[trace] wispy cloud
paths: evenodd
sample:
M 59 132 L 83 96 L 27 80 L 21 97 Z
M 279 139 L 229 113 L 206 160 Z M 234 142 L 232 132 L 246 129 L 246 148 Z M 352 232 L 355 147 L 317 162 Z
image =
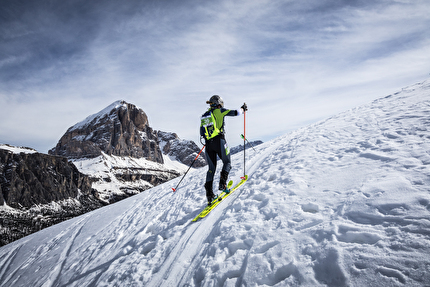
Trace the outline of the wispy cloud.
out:
M 256 138 L 267 140 L 276 135 L 382 96 L 413 82 L 425 79 L 429 71 L 430 13 L 427 1 L 315 1 L 259 1 L 130 1 L 122 2 L 110 0 L 88 1 L 3 1 L 0 19 L 0 142 L 32 146 L 44 151 L 51 148 L 68 127 L 119 99 L 125 99 L 143 108 L 149 116 L 151 125 L 158 129 L 175 131 L 182 137 L 198 141 L 197 127 L 199 115 L 206 109 L 205 101 L 213 94 L 222 94 L 228 107 L 237 108 L 245 101 L 249 104 L 250 133 Z M 230 119 L 229 130 L 240 129 L 241 122 Z M 240 141 L 232 137 L 231 144 L 236 144 Z

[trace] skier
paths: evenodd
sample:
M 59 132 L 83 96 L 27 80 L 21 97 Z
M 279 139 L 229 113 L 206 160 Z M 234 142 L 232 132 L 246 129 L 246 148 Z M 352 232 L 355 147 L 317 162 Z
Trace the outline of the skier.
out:
M 222 170 L 220 175 L 219 190 L 226 190 L 226 184 L 229 172 L 231 168 L 230 153 L 225 138 L 224 116 L 239 116 L 245 111 L 247 111 L 247 105 L 243 104 L 240 110 L 229 110 L 224 108 L 224 103 L 221 97 L 217 95 L 213 95 L 206 103 L 210 105 L 208 111 L 203 114 L 201 118 L 200 135 L 205 139 L 206 145 L 205 151 L 208 168 L 205 185 L 206 195 L 208 201 L 208 205 L 211 205 L 212 201 L 218 197 L 213 192 L 213 181 L 217 163 L 217 155 L 222 160 L 223 164 Z

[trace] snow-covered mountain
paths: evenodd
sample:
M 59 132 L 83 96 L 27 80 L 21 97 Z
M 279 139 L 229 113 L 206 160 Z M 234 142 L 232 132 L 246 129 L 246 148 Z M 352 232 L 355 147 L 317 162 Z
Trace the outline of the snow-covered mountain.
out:
M 235 147 L 231 148 L 230 152 L 231 152 L 232 155 L 243 151 L 245 145 L 246 150 L 250 150 L 255 149 L 256 146 L 261 144 L 264 143 L 260 140 L 255 140 L 257 141 L 248 142 L 244 145 L 239 145 Z M 246 151 L 245 152 L 246 154 Z
M 138 193 L 179 176 L 184 171 L 200 149 L 194 142 L 181 139 L 174 133 L 155 131 L 149 126 L 147 116 L 143 110 L 124 101 L 117 101 L 106 108 L 69 128 L 59 141 L 56 147 L 51 150 L 49 155 L 38 153 L 33 149 L 0 144 L 0 246 L 4 245 L 44 228 Z M 201 156 L 193 167 L 204 166 L 206 161 Z
M 4 245 L 47 227 L 101 207 L 105 204 L 100 200 L 96 190 L 92 186 L 90 178 L 79 172 L 77 168 L 65 158 L 38 153 L 34 150 L 29 148 L 15 147 L 1 144 L 0 149 L 0 246 Z
M 194 142 L 180 139 L 175 133 L 156 131 L 151 128 L 146 114 L 141 108 L 120 99 L 99 112 L 88 117 L 82 121 L 69 128 L 59 141 L 56 147 L 49 151 L 50 154 L 64 156 L 71 160 L 80 171 L 93 179 L 93 187 L 97 190 L 101 200 L 111 203 L 125 198 L 177 177 L 186 170 L 188 166 L 196 156 L 200 149 Z M 194 165 L 195 168 L 206 164 L 204 158 L 200 157 Z
M 397 93 L 314 124 L 260 145 L 246 153 L 246 172 L 249 176 L 248 182 L 226 199 L 203 220 L 190 222 L 206 204 L 203 186 L 205 169 L 191 170 L 176 192 L 171 191 L 179 179 L 162 184 L 143 193 L 54 226 L 0 248 L 0 286 L 430 286 L 430 280 L 430 151 L 430 80 L 404 89 Z M 243 156 L 237 153 L 232 159 L 231 178 L 237 182 L 243 173 Z
M 206 165 L 205 156 L 198 157 L 195 161 L 196 156 L 200 149 L 193 141 L 180 139 L 176 133 L 157 131 L 157 135 L 159 144 L 163 154 L 169 156 L 169 158 L 180 162 L 186 164 L 184 165 L 190 166 L 193 162 L 195 160 L 193 167 L 201 167 Z
M 13 146 L 6 144 L 0 144 L 0 149 L 7 150 L 13 153 L 19 153 L 30 154 L 38 152 L 34 149 L 27 147 L 19 147 Z
M 156 132 L 150 127 L 146 113 L 141 109 L 132 104 L 120 100 L 113 103 L 101 111 L 88 117 L 82 121 L 69 128 L 61 138 L 56 146 L 48 154 L 64 156 L 70 159 L 93 158 L 100 156 L 102 152 L 109 155 L 122 156 L 129 156 L 137 158 L 144 158 L 154 162 L 163 163 L 162 153 L 157 143 L 157 139 Z

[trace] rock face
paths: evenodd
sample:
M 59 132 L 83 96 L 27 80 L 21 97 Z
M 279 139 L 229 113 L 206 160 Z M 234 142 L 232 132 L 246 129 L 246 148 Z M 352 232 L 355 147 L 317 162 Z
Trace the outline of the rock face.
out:
M 194 160 L 200 150 L 200 149 L 193 141 L 187 140 L 182 140 L 178 137 L 176 133 L 171 133 L 159 131 L 158 130 L 157 134 L 160 145 L 162 149 L 163 154 L 168 155 L 174 157 L 179 161 L 189 166 Z M 204 155 L 198 157 L 196 161 L 194 162 L 193 167 L 202 167 L 206 165 L 205 157 Z
M 59 201 L 64 199 L 77 197 L 79 193 L 86 194 L 91 194 L 92 190 L 90 181 L 88 177 L 80 173 L 76 167 L 68 162 L 67 158 L 51 156 L 39 153 L 27 154 L 22 153 L 17 154 L 1 149 L 0 150 L 0 181 L 2 189 L 2 199 L 0 199 L 0 205 L 6 202 L 8 206 L 16 208 L 23 207 L 30 207 L 36 204 L 47 204 L 53 201 Z
M 196 156 L 200 149 L 194 142 L 180 139 L 175 133 L 171 133 L 153 130 L 149 125 L 147 116 L 143 110 L 130 103 L 121 100 L 115 102 L 96 114 L 90 116 L 81 122 L 69 128 L 55 147 L 48 152 L 53 155 L 60 155 L 68 158 L 83 173 L 91 177 L 93 181 L 93 187 L 98 191 L 100 199 L 107 203 L 111 203 L 140 192 L 179 176 L 185 170 L 184 165 L 190 165 Z M 205 165 L 204 157 L 200 157 L 192 166 L 199 167 Z M 169 156 L 169 158 L 163 158 L 163 154 Z
M 4 205 L 4 201 L 3 192 L 1 187 L 1 183 L 0 186 L 0 206 Z
M 0 148 L 0 246 L 49 226 L 103 206 L 103 202 L 98 199 L 98 194 L 91 186 L 91 182 L 89 177 L 79 172 L 75 166 L 68 162 L 67 158 L 37 153 L 16 153 Z
M 143 157 L 154 162 L 163 163 L 162 153 L 157 143 L 157 135 L 148 124 L 148 118 L 144 111 L 131 104 L 121 101 L 117 101 L 100 112 L 89 117 L 79 123 L 68 129 L 59 141 L 55 148 L 50 150 L 48 154 L 65 156 L 70 159 L 89 158 L 94 158 L 100 156 L 102 152 L 109 155 L 122 156 L 128 156 L 138 158 Z

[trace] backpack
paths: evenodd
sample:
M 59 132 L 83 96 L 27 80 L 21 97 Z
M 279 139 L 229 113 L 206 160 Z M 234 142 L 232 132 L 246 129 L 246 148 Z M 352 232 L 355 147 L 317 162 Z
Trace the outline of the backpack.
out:
M 221 133 L 220 128 L 221 127 L 217 127 L 216 119 L 215 118 L 211 110 L 209 113 L 205 113 L 201 118 L 201 126 L 200 128 L 201 132 L 200 132 L 202 136 L 204 136 L 206 140 L 212 139 Z

